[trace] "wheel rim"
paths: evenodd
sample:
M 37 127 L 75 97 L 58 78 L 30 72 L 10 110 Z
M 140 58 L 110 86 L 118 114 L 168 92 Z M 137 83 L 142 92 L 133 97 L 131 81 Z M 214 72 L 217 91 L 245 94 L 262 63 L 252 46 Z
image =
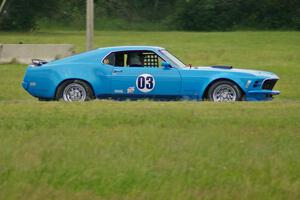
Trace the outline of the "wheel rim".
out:
M 75 83 L 73 83 L 69 85 L 64 89 L 63 96 L 63 100 L 69 102 L 73 102 L 75 101 L 80 102 L 85 101 L 86 97 L 86 92 L 83 86 L 79 84 Z
M 235 90 L 232 86 L 225 84 L 223 84 L 216 87 L 213 93 L 213 100 L 216 102 L 229 102 L 236 101 L 237 97 L 237 94 Z

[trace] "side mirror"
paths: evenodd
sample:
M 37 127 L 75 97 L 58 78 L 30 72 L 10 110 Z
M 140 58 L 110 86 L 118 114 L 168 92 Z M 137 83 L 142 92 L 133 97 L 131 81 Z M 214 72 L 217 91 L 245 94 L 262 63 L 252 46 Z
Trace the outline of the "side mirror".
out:
M 165 62 L 162 62 L 161 65 L 163 68 L 168 69 L 172 68 L 172 67 L 169 63 Z

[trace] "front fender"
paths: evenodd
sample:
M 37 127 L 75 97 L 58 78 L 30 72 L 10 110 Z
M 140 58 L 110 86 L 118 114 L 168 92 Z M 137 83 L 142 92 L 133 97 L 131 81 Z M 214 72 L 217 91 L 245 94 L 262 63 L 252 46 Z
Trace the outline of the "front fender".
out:
M 181 92 L 182 96 L 188 96 L 193 98 L 197 98 L 200 100 L 202 100 L 204 96 L 206 91 L 211 84 L 218 80 L 228 80 L 233 82 L 239 86 L 244 93 L 245 91 L 245 83 L 247 79 L 248 78 L 241 78 L 235 75 L 234 75 L 227 73 L 221 73 L 214 71 L 206 71 L 194 69 L 185 69 L 180 71 L 180 72 L 182 79 L 182 90 Z
M 203 85 L 204 86 L 200 88 L 199 93 L 201 98 L 203 99 L 205 96 L 207 91 L 212 84 L 218 81 L 222 80 L 226 80 L 230 81 L 234 83 L 241 89 L 243 93 L 246 93 L 246 90 L 245 85 L 247 81 L 247 79 L 239 78 L 235 78 L 231 76 L 229 76 L 225 74 L 222 74 L 208 78 Z

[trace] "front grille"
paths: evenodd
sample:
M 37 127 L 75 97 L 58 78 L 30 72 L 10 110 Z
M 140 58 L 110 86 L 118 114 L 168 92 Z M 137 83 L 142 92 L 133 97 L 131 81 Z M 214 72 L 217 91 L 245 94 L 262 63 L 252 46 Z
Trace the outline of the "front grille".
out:
M 264 81 L 262 87 L 262 89 L 268 90 L 272 90 L 276 83 L 278 79 L 268 79 Z

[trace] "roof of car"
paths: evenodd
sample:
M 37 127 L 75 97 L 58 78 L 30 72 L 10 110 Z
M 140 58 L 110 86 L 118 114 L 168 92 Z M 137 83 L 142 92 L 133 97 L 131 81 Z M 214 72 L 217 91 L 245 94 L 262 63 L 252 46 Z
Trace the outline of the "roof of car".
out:
M 159 50 L 164 49 L 164 48 L 156 46 L 115 46 L 113 47 L 107 47 L 99 48 L 99 50 L 103 50 L 116 51 L 131 50 Z
M 72 62 L 80 60 L 83 60 L 92 62 L 95 61 L 91 58 L 93 58 L 97 59 L 105 57 L 108 53 L 118 51 L 133 51 L 138 50 L 136 51 L 143 50 L 148 50 L 150 51 L 161 50 L 165 48 L 153 46 L 115 46 L 113 47 L 106 47 L 100 48 L 85 52 L 80 53 L 63 59 L 51 62 L 51 64 L 56 64 L 64 62 Z M 89 57 L 88 58 L 88 59 L 85 58 Z

